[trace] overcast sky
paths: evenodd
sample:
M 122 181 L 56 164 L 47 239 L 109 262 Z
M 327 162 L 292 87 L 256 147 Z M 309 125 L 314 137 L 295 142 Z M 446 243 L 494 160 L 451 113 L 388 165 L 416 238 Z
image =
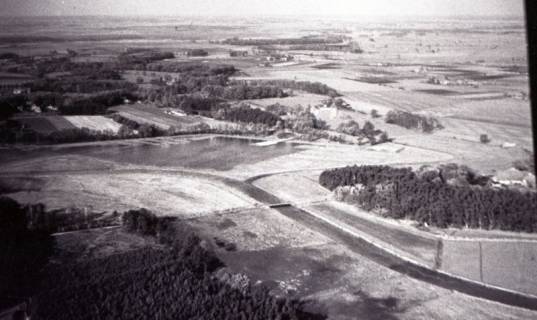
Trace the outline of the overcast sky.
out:
M 523 15 L 523 0 L 0 0 L 0 15 L 6 16 L 21 15 L 99 15 L 103 14 L 112 15 L 279 15 L 283 14 L 292 15 L 302 14 L 313 15 L 369 15 L 380 16 L 435 15 L 445 16 L 450 15 Z

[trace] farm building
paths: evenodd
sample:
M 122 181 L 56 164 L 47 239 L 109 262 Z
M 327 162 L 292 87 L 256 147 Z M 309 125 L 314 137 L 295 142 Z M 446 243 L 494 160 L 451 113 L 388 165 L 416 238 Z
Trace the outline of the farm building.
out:
M 520 171 L 514 168 L 512 168 L 499 172 L 493 177 L 492 176 L 492 181 L 497 184 L 507 186 L 523 186 L 529 188 L 535 188 L 535 175 L 529 172 Z
M 244 50 L 233 50 L 229 52 L 230 57 L 244 57 L 248 56 L 248 51 Z

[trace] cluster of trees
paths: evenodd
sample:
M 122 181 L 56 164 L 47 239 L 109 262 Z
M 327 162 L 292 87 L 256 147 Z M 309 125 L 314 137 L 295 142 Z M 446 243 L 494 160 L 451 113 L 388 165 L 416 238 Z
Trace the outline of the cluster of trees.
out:
M 310 93 L 329 96 L 332 97 L 337 97 L 341 95 L 334 89 L 324 84 L 318 82 L 300 81 L 277 79 L 279 80 L 236 80 L 231 82 L 231 84 L 237 84 L 260 85 L 264 85 L 275 86 L 288 89 L 304 91 Z
M 265 107 L 265 110 L 278 116 L 283 116 L 288 114 L 291 110 L 292 109 L 287 106 L 283 105 L 279 103 L 274 103 L 276 104 L 269 105 Z
M 149 71 L 168 72 L 179 73 L 183 75 L 187 75 L 191 77 L 203 77 L 221 75 L 230 76 L 234 74 L 237 70 L 233 65 L 207 63 L 191 62 L 165 61 L 167 62 L 158 62 L 149 64 L 146 66 L 146 70 Z
M 325 130 L 329 128 L 327 124 L 322 120 L 317 118 L 311 111 L 311 107 L 302 107 L 298 106 L 300 107 L 294 109 L 291 116 L 286 119 L 284 126 L 287 128 L 299 133 L 308 133 L 314 130 Z
M 350 120 L 340 124 L 336 130 L 336 131 L 357 137 L 366 137 L 371 144 L 377 144 L 384 143 L 390 141 L 388 137 L 387 133 L 380 130 L 375 129 L 374 125 L 370 122 L 366 121 L 362 128 L 355 120 Z
M 168 132 L 156 126 L 145 123 L 140 123 L 127 118 L 122 116 L 118 112 L 111 115 L 112 119 L 122 125 L 117 133 L 120 138 L 130 138 L 128 137 L 137 138 L 144 138 L 160 136 L 171 134 L 173 132 Z
M 117 225 L 118 212 L 109 215 L 104 212 L 98 213 L 92 212 L 85 209 L 71 208 L 47 210 L 43 204 L 37 204 L 24 206 L 28 230 L 50 233 L 61 232 L 90 229 L 93 228 Z
M 59 112 L 66 115 L 86 115 L 105 114 L 108 108 L 123 103 L 125 99 L 137 99 L 133 89 L 130 85 L 110 86 L 105 85 L 101 88 L 121 88 L 123 89 L 109 90 L 104 91 L 100 90 L 92 94 L 67 94 L 61 91 L 44 91 L 34 92 L 28 95 L 8 95 L 0 97 L 0 119 L 5 120 L 17 113 L 19 109 L 28 110 L 30 106 L 34 104 L 43 108 L 50 106 L 54 106 L 58 108 Z M 92 84 L 87 85 L 92 86 Z
M 207 116 L 211 116 L 213 111 L 218 110 L 223 103 L 223 100 L 218 98 L 211 98 L 205 97 L 200 94 L 188 94 L 184 95 L 179 95 L 174 97 L 173 101 L 174 101 L 173 105 L 188 114 L 197 114 Z
M 264 111 L 260 109 L 255 109 L 245 104 L 241 104 L 240 106 L 236 107 L 222 107 L 215 113 L 214 118 L 224 120 L 235 122 L 254 123 L 267 125 L 267 126 L 271 127 L 275 126 L 278 122 L 281 122 L 281 118 L 269 112 Z
M 367 210 L 372 210 L 396 219 L 406 218 L 442 228 L 450 227 L 461 227 L 531 232 L 537 232 L 537 194 L 533 192 L 523 192 L 516 190 L 492 188 L 478 184 L 481 179 L 469 179 L 468 183 L 449 184 L 446 177 L 442 177 L 441 172 L 433 170 L 417 174 L 409 168 L 393 168 L 385 166 L 355 166 L 324 171 L 321 175 L 319 180 L 320 184 L 331 190 L 345 186 L 353 186 L 345 197 L 347 201 L 356 203 Z
M 395 124 L 404 127 L 408 129 L 417 129 L 427 133 L 429 133 L 437 129 L 442 129 L 443 127 L 440 123 L 436 118 L 419 115 L 408 112 L 396 110 L 397 111 L 392 110 L 387 113 L 385 119 L 385 123 Z
M 155 214 L 146 209 L 143 208 L 138 210 L 130 210 L 122 214 L 122 219 L 123 227 L 129 232 L 133 233 L 137 233 L 141 235 L 155 236 L 157 233 L 157 225 L 159 222 L 159 220 Z
M 126 220 L 136 232 L 140 232 L 145 220 L 139 219 L 157 219 L 156 225 L 160 232 L 156 239 L 166 246 L 161 249 L 149 247 L 93 260 L 59 266 L 49 271 L 37 300 L 35 319 L 135 319 L 146 318 L 169 319 L 238 319 L 325 319 L 323 315 L 314 315 L 303 312 L 300 301 L 273 297 L 266 288 L 260 285 L 250 285 L 239 287 L 216 276 L 216 271 L 224 265 L 213 253 L 206 250 L 201 244 L 201 240 L 190 226 L 171 218 L 156 218 L 145 210 L 130 214 Z M 153 229 L 148 227 L 150 234 Z
M 327 107 L 334 107 L 338 109 L 347 110 L 353 110 L 349 104 L 344 100 L 341 98 L 331 98 L 324 102 Z

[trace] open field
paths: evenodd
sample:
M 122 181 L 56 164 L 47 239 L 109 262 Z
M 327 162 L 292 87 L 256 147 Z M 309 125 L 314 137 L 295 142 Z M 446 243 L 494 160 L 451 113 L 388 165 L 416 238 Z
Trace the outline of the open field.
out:
M 235 168 L 227 172 L 226 175 L 239 178 L 246 178 L 257 175 L 268 173 L 273 173 L 303 170 L 319 170 L 323 168 L 331 168 L 357 164 L 371 164 L 373 163 L 391 165 L 400 164 L 420 164 L 435 163 L 445 161 L 449 161 L 453 159 L 451 155 L 447 153 L 421 149 L 407 146 L 399 146 L 389 147 L 390 144 L 376 146 L 372 147 L 351 145 L 344 145 L 320 143 L 314 144 L 305 144 L 301 147 L 302 151 L 250 164 L 245 164 L 239 168 Z
M 318 173 L 308 174 L 304 172 L 298 172 L 294 173 L 273 175 L 256 180 L 253 182 L 256 186 L 273 194 L 280 198 L 293 203 L 312 202 L 324 200 L 332 196 L 329 191 L 318 184 Z
M 292 222 L 278 225 L 277 229 L 270 228 L 267 233 L 249 232 L 252 220 L 262 219 L 254 214 L 247 218 L 243 213 L 227 215 L 213 215 L 202 217 L 203 221 L 195 221 L 193 224 L 205 231 L 210 242 L 216 233 L 225 240 L 236 244 L 237 251 L 216 250 L 218 254 L 232 271 L 243 273 L 254 281 L 262 281 L 279 293 L 291 292 L 297 296 L 314 299 L 320 302 L 325 312 L 333 319 L 355 319 L 358 314 L 365 319 L 457 319 L 461 317 L 469 317 L 477 319 L 502 319 L 506 317 L 521 318 L 533 316 L 531 312 L 470 298 L 462 294 L 446 290 L 411 279 L 389 269 L 371 262 L 334 241 L 326 238 L 316 231 L 307 230 L 307 236 L 300 231 L 307 241 L 315 239 L 314 242 L 294 242 L 296 230 L 289 236 L 289 232 L 297 226 Z M 265 211 L 271 216 L 270 220 L 280 219 L 275 211 Z M 255 249 L 249 246 L 262 241 L 264 249 Z M 468 298 L 473 306 L 467 309 Z M 288 241 L 280 242 L 287 237 Z
M 491 140 L 489 144 L 493 146 L 499 146 L 506 142 L 515 143 L 520 147 L 530 149 L 531 151 L 533 143 L 530 127 L 507 125 L 499 123 L 490 123 L 483 121 L 447 118 L 441 118 L 442 125 L 446 128 L 437 132 L 436 135 L 440 136 L 444 136 L 449 139 L 454 137 L 460 139 L 471 141 L 479 142 L 479 138 L 481 134 L 487 134 Z
M 57 248 L 57 252 L 51 263 L 60 263 L 58 264 L 86 261 L 105 257 L 111 255 L 138 249 L 150 246 L 155 247 L 160 247 L 150 238 L 146 238 L 128 233 L 119 228 L 115 228 L 88 230 L 58 234 L 54 236 Z
M 143 123 L 156 126 L 161 129 L 167 130 L 173 127 L 177 127 L 181 128 L 183 126 L 195 123 L 195 122 L 191 117 L 185 116 L 179 116 L 167 114 L 164 111 L 153 106 L 145 105 L 124 105 L 122 106 L 114 107 L 109 110 L 116 112 L 121 116 L 130 120 L 143 124 Z
M 278 103 L 285 106 L 292 107 L 300 106 L 305 107 L 318 105 L 327 100 L 326 96 L 312 94 L 306 93 L 296 92 L 295 95 L 283 98 L 273 98 L 250 100 L 244 101 L 254 106 L 265 107 Z
M 276 293 L 287 293 L 293 296 L 317 300 L 321 311 L 334 319 L 356 319 L 357 314 L 362 319 L 459 319 L 466 316 L 475 319 L 529 319 L 533 317 L 533 312 L 476 299 L 415 280 L 365 259 L 351 250 L 318 232 L 304 227 L 272 210 L 265 209 L 238 213 L 210 215 L 191 220 L 192 225 L 201 232 L 202 236 L 224 262 L 227 270 L 236 273 L 240 272 L 250 278 L 253 282 L 262 281 Z M 125 233 L 119 229 L 86 231 L 55 236 L 59 250 L 54 257 L 54 262 L 63 263 L 97 258 L 155 245 L 150 239 Z M 226 241 L 237 244 L 235 251 L 228 251 L 217 246 L 214 239 L 215 235 Z M 271 228 L 267 230 L 259 229 L 259 222 L 270 222 Z M 467 306 L 470 301 L 472 306 Z
M 238 208 L 251 207 L 256 203 L 238 191 L 230 191 L 223 183 L 179 174 L 156 174 L 133 173 L 131 174 L 105 174 L 61 175 L 44 177 L 46 182 L 40 191 L 21 191 L 6 195 L 23 203 L 43 203 L 50 209 L 73 207 L 81 208 L 86 207 L 97 212 L 103 212 L 124 211 L 139 208 L 150 208 L 154 212 L 160 215 L 167 215 L 185 218 Z
M 275 214 L 271 209 L 257 209 L 247 210 L 231 213 L 215 214 L 189 220 L 190 223 L 200 229 L 202 234 L 207 237 L 211 237 L 217 235 L 218 238 L 237 245 L 237 249 L 241 251 L 251 251 L 264 250 L 275 247 L 305 247 L 325 244 L 331 240 L 281 215 Z
M 512 148 L 508 149 L 502 148 L 495 143 L 490 145 L 486 145 L 476 141 L 470 141 L 454 138 L 449 139 L 437 134 L 425 135 L 419 136 L 415 135 L 401 136 L 397 138 L 397 143 L 407 146 L 412 146 L 436 151 L 447 152 L 452 156 L 450 162 L 464 164 L 482 173 L 487 174 L 497 171 L 504 170 L 513 166 L 513 161 L 527 157 L 527 153 L 520 147 Z M 517 141 L 517 139 L 508 141 Z
M 496 286 L 529 294 L 535 296 L 537 291 L 537 284 L 535 275 L 536 271 L 533 265 L 537 255 L 535 238 L 532 242 L 522 240 L 516 241 L 502 240 L 498 241 L 460 240 L 455 240 L 447 239 L 443 241 L 442 264 L 442 270 L 454 274 L 476 281 L 480 281 Z
M 74 125 L 63 116 L 33 116 L 29 117 L 21 117 L 16 120 L 25 126 L 39 133 L 46 134 L 62 130 L 75 128 L 76 126 Z
M 531 128 L 531 118 L 529 117 L 528 102 L 508 99 L 496 99 L 494 100 L 463 102 L 455 107 L 438 110 L 438 112 L 446 116 L 454 118 L 463 119 L 482 121 L 488 123 L 507 124 L 505 125 L 517 126 L 527 128 Z
M 25 116 L 17 118 L 17 121 L 26 127 L 42 134 L 48 134 L 59 131 L 77 128 L 79 129 L 84 128 L 97 131 L 108 131 L 117 134 L 121 125 L 113 120 L 103 116 Z
M 121 126 L 120 124 L 109 118 L 101 116 L 67 116 L 63 117 L 68 121 L 74 126 L 78 128 L 87 128 L 91 130 L 100 131 L 109 131 L 115 134 L 117 134 Z

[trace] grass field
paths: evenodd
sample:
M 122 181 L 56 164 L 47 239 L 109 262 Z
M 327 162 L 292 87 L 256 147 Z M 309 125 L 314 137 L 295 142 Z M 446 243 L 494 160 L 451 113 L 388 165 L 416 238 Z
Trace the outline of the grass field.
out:
M 263 209 L 259 208 L 234 213 L 230 213 L 210 215 L 190 220 L 192 224 L 200 229 L 204 235 L 210 238 L 216 235 L 221 239 L 227 242 L 236 244 L 238 250 L 244 251 L 257 250 L 263 250 L 274 247 L 303 247 L 323 244 L 330 241 L 328 238 L 316 233 L 284 216 L 275 213 L 269 209 Z
M 58 131 L 79 128 L 77 129 L 85 128 L 97 131 L 110 131 L 115 134 L 118 132 L 121 125 L 113 120 L 103 116 L 32 116 L 28 117 L 21 117 L 16 120 L 26 127 L 42 134 L 49 134 Z
M 121 126 L 122 125 L 109 118 L 102 116 L 65 116 L 64 118 L 69 122 L 75 127 L 80 128 L 87 128 L 91 130 L 100 131 L 109 131 L 115 134 L 117 134 Z
M 442 269 L 448 272 L 470 279 L 534 295 L 537 293 L 537 278 L 536 269 L 532 267 L 537 256 L 536 242 L 512 241 L 478 241 L 474 240 L 462 241 L 454 241 L 449 239 L 444 241 L 442 260 Z
M 248 178 L 252 176 L 269 173 L 277 173 L 301 170 L 308 171 L 316 171 L 326 168 L 342 167 L 347 165 L 364 164 L 421 164 L 438 162 L 443 161 L 450 161 L 453 157 L 449 154 L 437 151 L 420 149 L 408 146 L 408 147 L 397 145 L 392 149 L 388 143 L 375 147 L 318 143 L 319 144 L 310 144 L 301 146 L 301 151 L 286 155 L 281 156 L 250 164 L 244 164 L 239 167 L 226 172 L 226 175 L 238 178 Z
M 53 263 L 69 263 L 86 261 L 105 257 L 110 255 L 117 254 L 150 246 L 153 247 L 159 247 L 152 238 L 140 236 L 125 232 L 120 228 L 111 228 L 109 229 L 103 229 L 87 230 L 57 235 L 54 236 L 57 251 L 56 249 L 53 259 Z
M 324 200 L 333 196 L 330 191 L 320 186 L 318 182 L 318 173 L 313 173 L 309 174 L 303 173 L 289 173 L 287 174 L 279 174 L 270 176 L 254 181 L 254 185 L 273 194 L 279 198 L 294 203 L 300 203 Z
M 437 113 L 455 118 L 474 120 L 479 120 L 485 122 L 511 125 L 531 128 L 531 123 L 529 102 L 510 99 L 496 99 L 492 100 L 477 100 L 460 103 L 453 107 L 439 110 L 435 110 Z
M 115 210 L 122 211 L 139 208 L 150 208 L 155 214 L 177 216 L 183 218 L 187 218 L 235 208 L 251 207 L 256 202 L 239 191 L 232 190 L 224 184 L 220 182 L 176 174 L 155 174 L 133 173 L 131 174 L 118 174 L 110 178 L 105 178 L 99 174 L 53 176 L 47 179 L 41 191 L 22 191 L 8 195 L 22 203 L 44 203 L 49 209 L 71 207 L 87 207 L 98 212 L 106 211 L 110 213 Z
M 166 114 L 163 109 L 161 109 L 148 105 L 124 105 L 110 108 L 110 110 L 116 112 L 121 116 L 141 124 L 149 124 L 165 130 L 175 127 L 180 128 L 184 126 L 196 123 L 197 121 L 188 116 L 178 116 Z
M 436 135 L 450 137 L 454 137 L 471 141 L 478 142 L 481 134 L 487 134 L 491 141 L 489 145 L 499 146 L 506 142 L 510 142 L 515 143 L 519 146 L 532 149 L 531 128 L 524 126 L 517 126 L 500 124 L 461 119 L 447 118 L 441 118 L 440 120 L 445 129 L 437 132 Z

